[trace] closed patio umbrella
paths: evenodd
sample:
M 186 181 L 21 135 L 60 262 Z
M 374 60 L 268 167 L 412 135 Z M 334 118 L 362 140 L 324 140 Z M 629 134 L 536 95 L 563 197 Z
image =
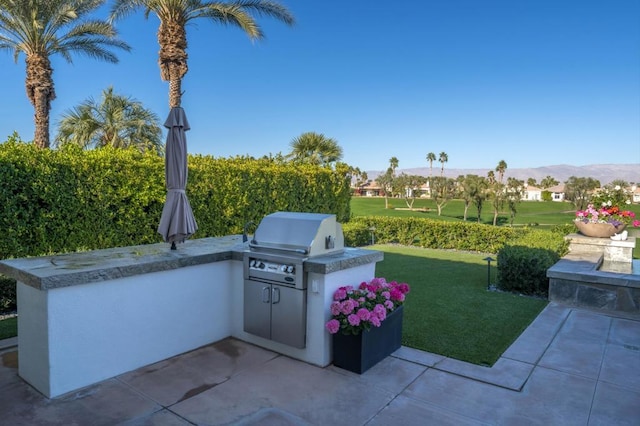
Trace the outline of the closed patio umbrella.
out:
M 157 231 L 162 235 L 164 241 L 172 243 L 171 250 L 176 249 L 175 242 L 183 242 L 197 230 L 197 224 L 185 191 L 188 173 L 187 166 L 187 152 L 185 132 L 190 129 L 184 110 L 180 107 L 172 107 L 164 126 L 168 128 L 168 132 L 165 150 L 165 176 L 167 191 L 167 196 Z

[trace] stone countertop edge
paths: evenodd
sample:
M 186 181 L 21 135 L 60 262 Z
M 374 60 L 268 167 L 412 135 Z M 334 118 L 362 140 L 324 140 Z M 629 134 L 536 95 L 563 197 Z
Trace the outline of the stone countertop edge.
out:
M 314 257 L 304 262 L 304 271 L 322 274 L 327 274 L 367 264 L 381 261 L 385 258 L 383 252 L 357 248 L 345 248 L 343 253 Z
M 47 256 L 0 260 L 0 273 L 40 290 L 45 290 L 103 281 L 157 272 L 227 260 L 232 258 L 232 248 L 242 244 L 240 235 L 223 236 L 188 240 L 183 243 L 177 243 L 177 250 L 171 250 L 169 243 L 162 243 L 104 249 Z
M 0 273 L 39 290 L 48 290 L 133 276 L 228 260 L 242 261 L 244 252 L 248 249 L 247 243 L 243 243 L 241 234 L 221 237 L 213 237 L 189 240 L 181 244 L 177 244 L 177 250 L 170 250 L 169 243 L 162 243 L 123 247 L 28 258 L 0 260 Z M 343 253 L 315 257 L 306 261 L 304 267 L 305 271 L 325 274 L 383 260 L 383 252 L 356 248 L 345 248 Z

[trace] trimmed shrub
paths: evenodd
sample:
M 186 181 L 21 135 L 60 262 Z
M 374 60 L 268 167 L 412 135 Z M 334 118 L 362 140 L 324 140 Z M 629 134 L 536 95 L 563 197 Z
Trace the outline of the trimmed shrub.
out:
M 512 246 L 505 246 L 498 254 L 498 281 L 497 285 L 501 290 L 530 295 L 547 296 L 549 280 L 546 276 L 547 269 L 557 262 L 559 258 L 556 253 L 545 249 L 514 245 Z
M 344 235 L 344 240 L 345 246 L 350 247 L 358 247 L 365 246 L 371 243 L 371 231 L 365 224 L 361 223 L 352 222 L 342 223 L 342 227 Z
M 531 295 L 544 296 L 548 295 L 549 280 L 546 276 L 546 271 L 568 252 L 569 242 L 565 240 L 563 234 L 540 230 L 536 230 L 528 232 L 512 243 L 506 245 L 498 252 L 498 268 L 497 285 L 501 290 Z

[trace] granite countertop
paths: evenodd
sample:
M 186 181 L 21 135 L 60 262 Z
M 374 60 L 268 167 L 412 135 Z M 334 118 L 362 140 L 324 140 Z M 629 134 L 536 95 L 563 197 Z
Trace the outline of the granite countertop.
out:
M 44 290 L 126 277 L 231 259 L 233 247 L 242 245 L 242 238 L 238 235 L 187 240 L 184 244 L 177 244 L 177 250 L 170 250 L 169 243 L 163 243 L 123 247 L 30 258 L 12 259 L 0 261 L 0 272 L 34 288 Z
M 248 244 L 242 242 L 242 235 L 230 235 L 230 236 L 193 239 L 177 245 L 177 250 L 170 250 L 170 245 L 166 243 L 151 244 L 29 258 L 11 259 L 0 261 L 0 273 L 40 290 L 46 290 L 114 279 L 228 260 L 243 260 L 243 254 L 248 248 Z M 304 271 L 325 274 L 383 260 L 383 252 L 354 248 L 345 248 L 343 253 L 315 257 L 306 261 L 304 265 Z

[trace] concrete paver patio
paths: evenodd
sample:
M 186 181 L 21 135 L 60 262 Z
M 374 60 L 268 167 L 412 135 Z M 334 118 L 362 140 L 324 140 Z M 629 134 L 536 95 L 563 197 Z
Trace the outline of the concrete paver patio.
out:
M 550 303 L 491 369 L 404 347 L 361 376 L 335 367 L 319 368 L 232 338 L 196 350 L 131 372 L 55 399 L 47 399 L 17 376 L 17 347 L 0 348 L 0 425 L 300 425 L 523 425 L 638 425 L 640 417 L 640 319 L 619 317 L 562 306 Z

